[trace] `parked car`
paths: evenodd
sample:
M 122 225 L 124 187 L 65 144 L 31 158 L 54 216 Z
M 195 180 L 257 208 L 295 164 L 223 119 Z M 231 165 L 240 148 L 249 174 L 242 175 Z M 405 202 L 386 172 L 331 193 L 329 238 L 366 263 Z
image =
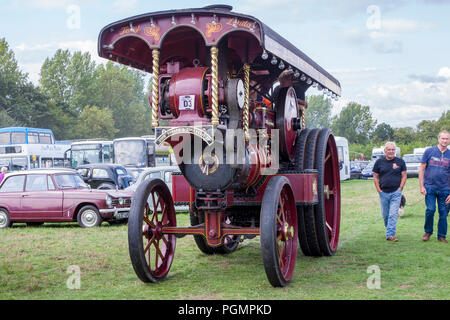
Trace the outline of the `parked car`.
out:
M 373 178 L 373 168 L 375 163 L 377 159 L 372 159 L 362 171 L 361 174 L 361 178 L 364 179 L 368 179 Z
M 177 166 L 157 166 L 148 168 L 141 172 L 138 178 L 134 184 L 126 188 L 125 190 L 135 192 L 140 184 L 144 181 L 150 178 L 158 178 L 164 181 L 167 185 L 170 191 L 172 192 L 172 173 L 182 173 Z M 176 211 L 188 211 L 190 206 L 182 205 L 180 206 L 176 205 L 175 207 Z
M 104 221 L 115 222 L 127 220 L 129 214 L 132 193 L 122 190 L 92 190 L 75 170 L 65 169 L 51 169 L 49 170 L 31 170 L 8 173 L 0 185 L 0 228 L 7 228 L 14 222 L 25 222 L 29 224 L 41 224 L 45 222 L 77 222 L 82 227 L 91 227 L 98 226 Z
M 351 161 L 350 164 L 350 179 L 361 179 L 362 171 L 365 168 L 369 162 L 370 161 Z
M 422 157 L 422 154 L 406 154 L 402 157 L 405 162 L 407 169 L 407 177 L 418 177 L 419 173 L 419 170 Z
M 134 177 L 128 173 L 125 167 L 119 164 L 115 164 L 98 163 L 94 164 L 79 165 L 76 169 L 86 183 L 95 189 L 124 189 L 132 185 L 135 181 Z

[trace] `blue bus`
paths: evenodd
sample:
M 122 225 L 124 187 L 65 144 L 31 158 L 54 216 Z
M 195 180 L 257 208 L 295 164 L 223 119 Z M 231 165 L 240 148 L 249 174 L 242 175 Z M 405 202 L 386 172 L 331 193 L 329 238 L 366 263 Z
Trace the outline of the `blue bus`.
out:
M 63 167 L 68 167 L 68 162 L 65 157 L 65 153 L 71 146 L 63 143 L 56 143 L 52 130 L 48 129 L 21 127 L 8 127 L 6 128 L 0 128 L 0 167 L 6 166 L 10 171 L 31 169 L 36 168 Z
M 8 127 L 4 128 L 0 128 L 0 145 L 26 144 L 55 144 L 55 139 L 53 133 L 51 129 L 32 128 L 26 127 Z

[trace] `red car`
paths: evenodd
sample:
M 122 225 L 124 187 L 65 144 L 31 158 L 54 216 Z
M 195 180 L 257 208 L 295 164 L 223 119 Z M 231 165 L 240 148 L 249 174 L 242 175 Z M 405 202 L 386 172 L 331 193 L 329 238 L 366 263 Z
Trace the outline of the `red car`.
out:
M 113 190 L 92 190 L 75 170 L 67 169 L 49 169 L 39 170 L 19 171 L 7 174 L 0 185 L 0 228 L 7 228 L 14 222 L 25 222 L 29 224 L 41 224 L 45 222 L 77 222 L 82 227 L 91 227 L 98 226 L 104 221 L 123 221 L 128 218 L 131 201 L 132 192 Z

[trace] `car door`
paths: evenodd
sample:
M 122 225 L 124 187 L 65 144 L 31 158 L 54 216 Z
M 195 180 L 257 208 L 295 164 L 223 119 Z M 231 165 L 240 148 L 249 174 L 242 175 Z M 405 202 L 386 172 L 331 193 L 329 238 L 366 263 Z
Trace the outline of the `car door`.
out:
M 51 178 L 46 174 L 29 174 L 26 179 L 25 186 L 25 190 L 22 196 L 22 210 L 24 211 L 24 215 L 29 218 L 39 219 L 48 218 L 57 218 L 62 217 L 62 191 L 56 189 Z
M 11 218 L 12 219 L 19 217 L 22 215 L 21 203 L 22 195 L 24 188 L 25 175 L 15 175 L 6 178 L 2 185 L 0 189 L 0 203 L 7 208 Z

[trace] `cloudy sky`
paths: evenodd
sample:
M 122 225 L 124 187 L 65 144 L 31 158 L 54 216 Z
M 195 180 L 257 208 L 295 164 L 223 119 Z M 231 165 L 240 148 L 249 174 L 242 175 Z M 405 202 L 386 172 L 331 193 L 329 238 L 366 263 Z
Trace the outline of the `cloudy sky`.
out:
M 223 0 L 215 2 L 232 5 L 234 11 L 255 16 L 290 41 L 337 78 L 342 85 L 342 98 L 335 104 L 333 112 L 338 113 L 350 100 L 370 106 L 373 117 L 380 123 L 385 122 L 394 127 L 416 126 L 421 120 L 434 120 L 439 118 L 443 112 L 450 109 L 450 0 L 244 0 L 228 1 Z M 203 7 L 214 3 L 209 1 L 104 0 L 0 0 L 0 38 L 6 38 L 22 69 L 34 83 L 38 83 L 40 68 L 45 58 L 53 56 L 58 48 L 89 51 L 97 62 L 104 63 L 96 54 L 98 32 L 107 24 L 133 15 L 162 10 Z M 310 88 L 308 94 L 317 94 L 317 90 Z

